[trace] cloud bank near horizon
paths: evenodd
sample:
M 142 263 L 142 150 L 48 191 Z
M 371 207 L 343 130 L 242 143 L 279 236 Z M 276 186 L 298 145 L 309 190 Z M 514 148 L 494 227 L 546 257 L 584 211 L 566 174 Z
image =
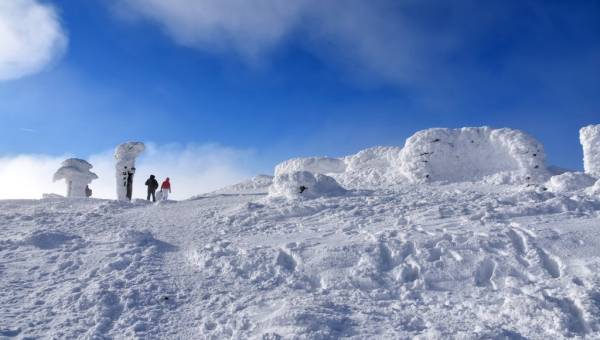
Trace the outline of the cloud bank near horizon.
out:
M 148 142 L 146 151 L 136 162 L 137 171 L 134 182 L 134 198 L 146 198 L 145 180 L 153 173 L 160 180 L 170 176 L 173 186 L 172 198 L 179 200 L 215 190 L 253 176 L 252 151 L 235 149 L 214 144 L 194 145 L 159 145 Z M 69 155 L 57 156 L 37 155 L 0 156 L 0 178 L 4 179 L 5 183 L 0 191 L 0 199 L 39 199 L 45 193 L 65 194 L 66 186 L 63 181 L 52 182 L 52 177 L 62 161 L 73 156 Z M 114 161 L 112 149 L 85 158 L 95 167 L 91 170 L 100 177 L 89 185 L 93 190 L 95 198 L 103 198 L 112 199 L 116 198 Z
M 68 38 L 62 26 L 57 12 L 53 6 L 34 0 L 12 0 L 0 2 L 0 81 L 16 79 L 39 72 L 62 56 L 66 49 L 68 42 Z

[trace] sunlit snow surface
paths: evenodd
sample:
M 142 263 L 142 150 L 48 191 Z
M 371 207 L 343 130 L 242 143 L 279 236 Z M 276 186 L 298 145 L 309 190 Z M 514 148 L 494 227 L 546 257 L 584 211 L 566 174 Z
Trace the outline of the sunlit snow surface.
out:
M 479 184 L 407 185 L 385 190 L 365 191 L 351 190 L 342 196 L 292 200 L 266 197 L 268 176 L 227 190 L 187 201 L 150 204 L 139 200 L 131 204 L 99 200 L 50 199 L 35 201 L 0 201 L 0 338 L 65 338 L 266 339 L 403 338 L 442 339 L 556 339 L 578 336 L 600 337 L 600 200 L 582 190 L 560 194 L 519 186 L 495 186 Z

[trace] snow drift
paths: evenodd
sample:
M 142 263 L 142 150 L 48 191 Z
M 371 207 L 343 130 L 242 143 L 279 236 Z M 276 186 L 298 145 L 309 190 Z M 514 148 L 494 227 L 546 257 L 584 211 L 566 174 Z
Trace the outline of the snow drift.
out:
M 376 147 L 363 150 L 354 155 L 341 158 L 317 157 L 291 159 L 276 166 L 275 176 L 295 171 L 307 171 L 331 176 L 344 186 L 350 188 L 374 188 L 388 186 L 400 183 L 419 183 L 437 181 L 455 182 L 485 180 L 506 183 L 516 183 L 546 180 L 549 175 L 545 162 L 545 153 L 542 145 L 532 137 L 521 131 L 507 128 L 497 129 L 486 127 L 468 127 L 457 129 L 437 128 L 420 131 L 407 139 L 404 148 L 396 147 Z
M 61 167 L 56 172 L 53 177 L 53 181 L 65 180 L 67 184 L 67 197 L 86 197 L 86 186 L 90 184 L 94 180 L 98 178 L 96 174 L 90 171 L 93 167 L 91 164 L 84 160 L 75 158 L 71 158 L 62 162 Z
M 307 198 L 314 198 L 324 196 L 336 196 L 343 195 L 346 191 L 331 177 L 321 174 L 316 174 L 306 171 L 295 171 L 297 172 L 284 173 L 275 177 L 273 183 L 269 189 L 269 197 L 283 197 L 292 199 L 304 197 Z
M 549 181 L 545 184 L 549 191 L 557 193 L 563 193 L 575 191 L 590 187 L 594 184 L 596 180 L 592 177 L 586 174 L 579 172 L 566 172 L 556 176 L 551 177 Z
M 589 174 L 595 177 L 600 177 L 600 125 L 588 125 L 590 126 L 583 127 L 580 131 L 580 141 L 583 147 L 584 161 L 584 167 L 585 173 Z

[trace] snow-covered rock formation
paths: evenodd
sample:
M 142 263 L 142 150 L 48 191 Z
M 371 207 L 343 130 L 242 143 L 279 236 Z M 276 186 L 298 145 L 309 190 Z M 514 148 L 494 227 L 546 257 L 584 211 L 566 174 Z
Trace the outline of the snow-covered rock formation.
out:
M 75 158 L 71 158 L 62 162 L 61 167 L 56 172 L 53 177 L 53 181 L 65 180 L 67 185 L 66 197 L 75 198 L 87 197 L 86 192 L 86 187 L 94 180 L 98 178 L 96 174 L 90 171 L 93 166 L 85 160 Z
M 324 157 L 308 157 L 306 158 L 296 158 L 285 161 L 277 165 L 274 172 L 276 176 L 286 173 L 301 171 L 308 171 L 308 172 L 325 174 L 342 173 L 347 169 L 344 160 L 338 158 Z
M 586 174 L 579 172 L 565 172 L 565 173 L 551 177 L 549 181 L 545 184 L 549 191 L 557 193 L 563 193 L 575 191 L 590 187 L 596 182 L 596 179 Z
M 494 129 L 487 127 L 467 127 L 469 128 L 451 129 L 434 128 L 417 132 L 406 141 L 404 148 L 396 147 L 376 147 L 363 150 L 354 155 L 341 158 L 317 157 L 291 159 L 280 164 L 275 169 L 275 176 L 295 171 L 305 171 L 324 174 L 332 177 L 347 188 L 374 188 L 409 182 L 418 183 L 436 181 L 456 182 L 484 180 L 505 183 L 514 183 L 534 181 L 544 181 L 550 176 L 545 163 L 545 155 L 543 147 L 538 141 L 521 131 L 510 129 Z
M 135 160 L 145 149 L 145 145 L 140 142 L 128 142 L 119 145 L 116 147 L 114 156 L 116 160 L 116 180 L 117 198 L 122 201 L 131 200 L 132 196 L 133 178 L 135 171 Z
M 370 148 L 360 151 L 356 154 L 344 157 L 343 159 L 346 165 L 346 171 L 333 177 L 343 185 L 350 188 L 375 188 L 393 185 L 406 180 L 404 176 L 400 171 L 400 166 L 399 159 L 402 148 L 398 147 L 389 147 L 380 146 Z
M 445 181 L 452 182 L 481 180 L 493 175 L 507 175 L 508 181 L 515 182 L 544 179 L 548 174 L 545 162 L 545 153 L 542 145 L 532 137 L 521 131 L 507 128 L 499 129 L 494 129 L 487 127 L 469 127 L 457 129 L 445 129 L 439 128 L 424 130 L 416 133 L 407 140 L 401 154 L 400 165 L 404 174 L 413 182 Z
M 346 191 L 331 177 L 321 174 L 316 174 L 306 171 L 298 171 L 280 174 L 274 178 L 273 183 L 269 189 L 269 197 L 283 197 L 291 199 L 303 197 L 308 198 L 313 198 L 325 196 L 336 196 L 343 195 Z
M 580 142 L 583 146 L 584 162 L 584 167 L 585 173 L 589 174 L 595 177 L 600 177 L 600 125 L 591 125 L 581 128 L 580 133 Z

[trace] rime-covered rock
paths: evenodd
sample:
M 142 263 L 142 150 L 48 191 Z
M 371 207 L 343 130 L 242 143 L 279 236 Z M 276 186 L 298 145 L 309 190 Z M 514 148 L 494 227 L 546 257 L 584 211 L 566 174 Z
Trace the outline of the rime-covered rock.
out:
M 290 173 L 300 171 L 307 171 L 313 173 L 327 174 L 336 173 L 343 173 L 346 169 L 346 165 L 344 161 L 338 158 L 324 157 L 308 157 L 306 158 L 296 158 L 285 161 L 277 165 L 274 172 L 276 176 L 286 173 Z
M 327 196 L 341 196 L 347 191 L 339 185 L 334 178 L 321 174 L 316 174 L 306 171 L 291 172 L 283 173 L 274 178 L 273 183 L 269 189 L 269 197 L 302 198 L 313 198 Z
M 515 182 L 545 179 L 548 175 L 545 163 L 545 153 L 542 145 L 532 137 L 521 131 L 507 128 L 497 129 L 486 127 L 467 127 L 458 129 L 437 128 L 419 131 L 408 139 L 401 153 L 400 162 L 401 169 L 408 179 L 414 182 L 445 181 L 451 182 L 483 180 L 487 177 L 502 174 L 509 176 L 511 182 Z
M 131 200 L 131 192 L 133 177 L 135 173 L 135 160 L 145 149 L 145 145 L 140 142 L 127 142 L 117 146 L 115 150 L 114 156 L 116 160 L 116 182 L 117 198 L 122 201 Z
M 375 147 L 363 150 L 356 154 L 340 158 L 316 157 L 291 159 L 280 164 L 275 168 L 275 175 L 296 171 L 306 171 L 328 175 L 347 188 L 379 188 L 405 183 L 419 183 L 435 181 L 455 182 L 484 180 L 495 183 L 544 182 L 550 175 L 545 163 L 545 153 L 542 145 L 532 137 L 521 131 L 507 128 L 497 129 L 486 127 L 469 127 L 458 129 L 449 129 L 437 128 L 420 131 L 408 138 L 404 147 Z
M 584 172 L 597 178 L 600 177 L 600 125 L 590 125 L 580 129 L 580 142 L 583 146 L 584 162 Z

